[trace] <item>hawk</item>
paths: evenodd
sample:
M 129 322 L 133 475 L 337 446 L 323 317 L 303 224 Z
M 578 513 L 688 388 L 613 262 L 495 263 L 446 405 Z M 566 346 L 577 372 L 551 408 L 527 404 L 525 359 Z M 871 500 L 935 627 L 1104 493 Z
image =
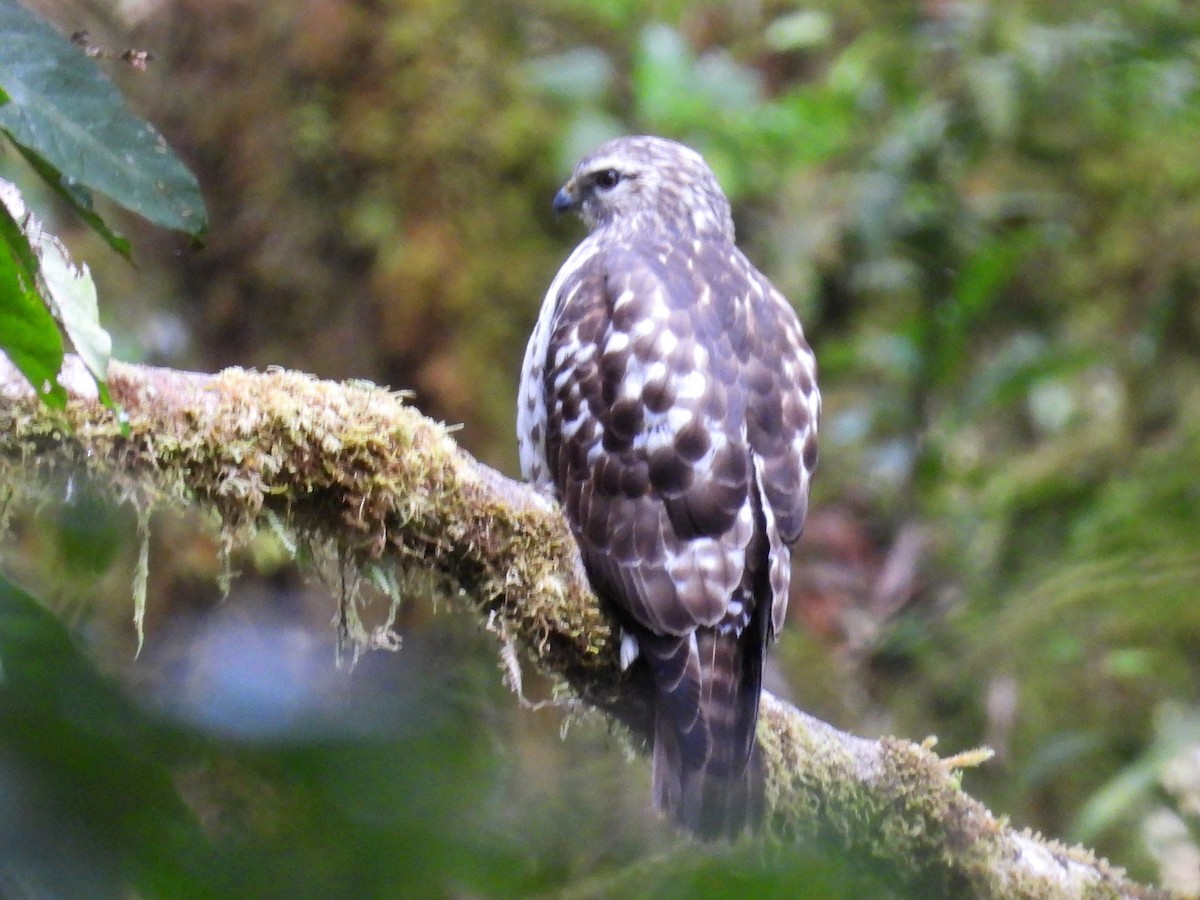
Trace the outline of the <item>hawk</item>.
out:
M 654 136 L 612 139 L 584 157 L 553 201 L 556 212 L 578 212 L 590 230 L 550 284 L 525 355 L 518 404 L 520 465 L 527 480 L 551 488 L 566 513 L 594 591 L 614 607 L 622 628 L 621 663 L 627 667 L 640 657 L 649 667 L 654 692 L 653 787 L 655 805 L 701 838 L 734 837 L 761 814 L 761 777 L 754 747 L 766 644 L 782 627 L 788 596 L 790 548 L 802 531 L 816 451 L 819 399 L 814 358 L 792 306 L 736 247 L 729 203 L 703 157 L 682 144 Z

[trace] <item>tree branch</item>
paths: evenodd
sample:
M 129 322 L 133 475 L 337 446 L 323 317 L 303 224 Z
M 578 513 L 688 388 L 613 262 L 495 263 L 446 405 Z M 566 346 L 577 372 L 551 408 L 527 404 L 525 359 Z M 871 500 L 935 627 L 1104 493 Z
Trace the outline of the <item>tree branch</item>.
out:
M 65 413 L 43 407 L 16 371 L 0 356 L 0 497 L 54 471 L 82 471 L 143 510 L 191 503 L 214 509 L 231 537 L 274 520 L 306 540 L 334 548 L 344 567 L 391 565 L 401 572 L 434 572 L 437 588 L 487 619 L 495 630 L 524 649 L 542 670 L 564 681 L 577 697 L 619 721 L 644 745 L 651 729 L 644 682 L 620 670 L 616 625 L 591 592 L 568 529 L 556 506 L 527 486 L 511 481 L 459 450 L 445 428 L 423 417 L 394 394 L 364 383 L 337 384 L 286 371 L 262 373 L 228 370 L 213 376 L 113 363 L 109 381 L 112 394 L 128 415 L 128 431 L 96 401 L 90 380 L 73 359 L 62 377 L 71 399 Z M 1015 830 L 961 790 L 954 760 L 940 760 L 930 749 L 899 739 L 863 740 L 840 731 L 764 694 L 759 732 L 766 770 L 770 834 L 784 841 L 825 841 L 885 872 L 896 884 L 925 896 L 993 898 L 1166 897 L 1166 893 L 1130 882 L 1122 872 L 1088 852 Z M 342 597 L 349 621 L 354 617 L 353 601 Z

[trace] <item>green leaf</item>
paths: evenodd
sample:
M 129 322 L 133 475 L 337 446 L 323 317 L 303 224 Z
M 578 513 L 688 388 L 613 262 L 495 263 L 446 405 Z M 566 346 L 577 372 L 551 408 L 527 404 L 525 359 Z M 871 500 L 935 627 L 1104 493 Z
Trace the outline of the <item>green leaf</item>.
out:
M 206 211 L 197 181 L 152 127 L 128 112 L 120 95 L 89 58 L 13 0 L 0 0 L 0 88 L 9 96 L 9 102 L 0 106 L 0 128 L 22 149 L 36 154 L 61 174 L 55 189 L 71 193 L 81 186 L 101 192 L 119 204 L 157 224 L 199 237 L 206 229 Z
M 18 260 L 28 274 L 26 281 L 31 285 L 32 303 L 41 308 L 55 332 L 57 353 L 54 372 L 58 372 L 62 364 L 62 343 L 56 327 L 61 325 L 96 382 L 101 401 L 110 408 L 114 408 L 106 386 L 107 369 L 111 354 L 112 339 L 100 324 L 96 289 L 86 265 L 76 269 L 63 245 L 52 235 L 42 229 L 40 223 L 28 212 L 18 188 L 0 178 L 0 202 L 16 231 L 14 240 L 22 255 Z
M 18 144 L 18 149 L 30 165 L 56 193 L 72 207 L 78 215 L 118 253 L 126 259 L 131 261 L 131 246 L 129 240 L 119 233 L 111 229 L 93 208 L 93 199 L 91 191 L 77 182 L 70 182 L 51 164 L 32 150 Z
M 63 344 L 56 323 L 37 291 L 37 266 L 36 257 L 21 226 L 4 203 L 0 201 L 0 348 L 29 381 L 36 391 L 52 408 L 64 408 L 66 401 L 65 391 L 56 381 L 63 362 Z

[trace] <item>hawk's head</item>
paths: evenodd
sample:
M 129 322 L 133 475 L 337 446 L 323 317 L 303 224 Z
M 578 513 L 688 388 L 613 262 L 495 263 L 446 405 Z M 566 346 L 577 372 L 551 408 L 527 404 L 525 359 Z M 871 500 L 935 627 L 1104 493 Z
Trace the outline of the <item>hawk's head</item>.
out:
M 557 212 L 577 211 L 592 230 L 610 225 L 636 222 L 639 227 L 662 227 L 685 233 L 718 234 L 733 239 L 733 224 L 729 205 L 712 171 L 699 154 L 682 144 L 654 136 L 633 136 L 613 139 L 603 144 L 580 161 L 573 174 L 553 200 Z

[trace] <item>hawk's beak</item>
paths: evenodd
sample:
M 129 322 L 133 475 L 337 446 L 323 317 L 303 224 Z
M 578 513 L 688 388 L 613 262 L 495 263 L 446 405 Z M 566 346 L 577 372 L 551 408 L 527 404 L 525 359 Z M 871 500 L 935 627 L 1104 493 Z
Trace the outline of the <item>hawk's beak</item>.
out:
M 559 215 L 578 209 L 578 204 L 576 199 L 570 189 L 571 185 L 569 183 L 561 188 L 554 197 L 552 204 L 555 213 Z

